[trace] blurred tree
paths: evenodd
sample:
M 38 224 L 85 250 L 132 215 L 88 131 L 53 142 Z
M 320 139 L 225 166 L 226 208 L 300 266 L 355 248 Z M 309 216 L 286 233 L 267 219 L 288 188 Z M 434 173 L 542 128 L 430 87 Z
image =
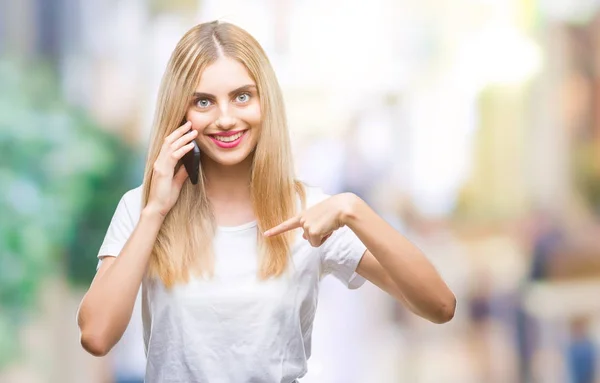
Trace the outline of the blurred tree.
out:
M 119 139 L 102 130 L 89 119 L 84 112 L 68 105 L 61 98 L 59 85 L 51 68 L 38 62 L 33 66 L 14 60 L 0 60 L 0 167 L 0 367 L 17 355 L 18 326 L 23 323 L 34 306 L 35 299 L 45 277 L 53 273 L 67 274 L 72 284 L 88 285 L 95 272 L 96 254 L 119 198 L 136 181 L 131 175 L 137 154 Z

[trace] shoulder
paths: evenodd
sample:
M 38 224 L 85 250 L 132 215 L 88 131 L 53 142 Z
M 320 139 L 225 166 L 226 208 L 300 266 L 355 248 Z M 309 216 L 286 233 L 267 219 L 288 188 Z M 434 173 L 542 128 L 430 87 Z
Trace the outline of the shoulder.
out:
M 141 212 L 142 204 L 143 184 L 137 187 L 129 190 L 124 193 L 119 203 L 120 207 L 128 214 L 133 217 L 137 217 Z
M 137 187 L 129 190 L 125 192 L 122 198 L 127 204 L 132 204 L 137 203 L 141 204 L 142 198 L 143 189 L 143 185 L 140 185 Z

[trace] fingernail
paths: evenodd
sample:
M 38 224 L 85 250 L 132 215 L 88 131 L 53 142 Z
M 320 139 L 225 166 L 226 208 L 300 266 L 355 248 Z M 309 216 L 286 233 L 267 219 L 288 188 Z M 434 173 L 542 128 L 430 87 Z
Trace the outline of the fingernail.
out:
M 264 232 L 263 233 L 264 236 L 268 236 L 269 234 L 269 230 L 268 230 Z

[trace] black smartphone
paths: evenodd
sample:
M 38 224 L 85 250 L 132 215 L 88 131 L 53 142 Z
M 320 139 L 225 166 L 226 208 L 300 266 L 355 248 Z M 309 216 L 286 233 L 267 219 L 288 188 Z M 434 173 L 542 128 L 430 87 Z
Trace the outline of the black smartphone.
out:
M 189 176 L 191 182 L 195 185 L 197 184 L 199 175 L 200 157 L 200 150 L 195 140 L 193 140 L 194 147 L 190 151 L 185 154 L 181 160 Z

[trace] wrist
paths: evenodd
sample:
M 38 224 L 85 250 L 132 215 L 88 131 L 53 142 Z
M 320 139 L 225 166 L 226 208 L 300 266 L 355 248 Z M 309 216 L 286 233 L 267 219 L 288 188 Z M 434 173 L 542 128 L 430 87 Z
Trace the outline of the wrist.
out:
M 360 214 L 361 206 L 364 202 L 362 199 L 353 193 L 341 193 L 342 201 L 340 214 L 340 218 L 342 225 L 351 227 L 358 219 Z
M 146 220 L 154 221 L 158 221 L 162 222 L 166 216 L 161 213 L 159 209 L 151 205 L 146 205 L 142 210 L 141 215 L 140 217 Z

